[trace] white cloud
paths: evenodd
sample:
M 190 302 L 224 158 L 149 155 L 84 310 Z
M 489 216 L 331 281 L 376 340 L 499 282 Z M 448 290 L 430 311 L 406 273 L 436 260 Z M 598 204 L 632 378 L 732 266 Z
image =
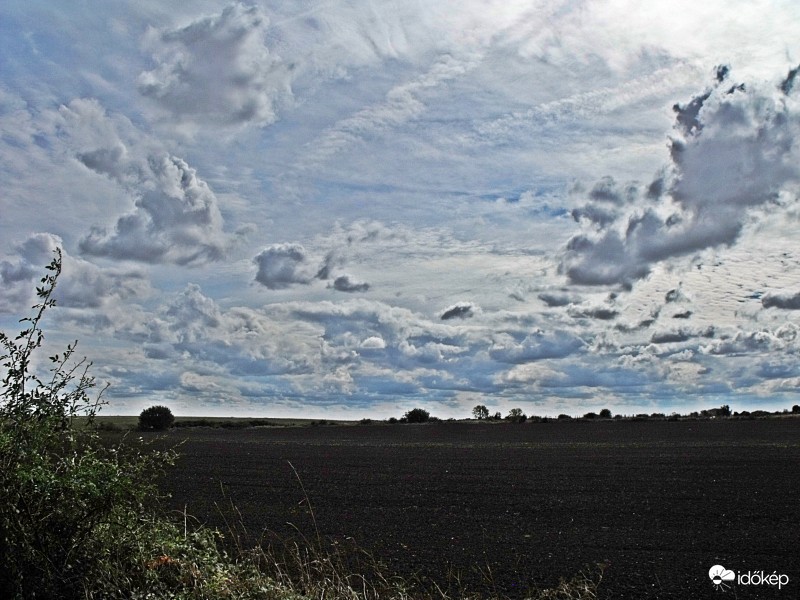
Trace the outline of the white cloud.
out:
M 800 132 L 800 112 L 795 98 L 780 91 L 779 86 L 733 85 L 726 78 L 728 69 L 719 69 L 714 87 L 684 106 L 676 105 L 677 121 L 675 134 L 671 141 L 672 164 L 650 186 L 629 185 L 624 193 L 609 179 L 590 192 L 590 203 L 575 215 L 589 220 L 589 231 L 571 238 L 561 267 L 572 282 L 582 284 L 629 284 L 650 274 L 654 264 L 712 247 L 735 243 L 750 216 L 750 209 L 776 203 L 783 190 L 796 195 L 800 172 L 800 150 L 794 141 Z
M 316 278 L 319 269 L 311 265 L 305 249 L 300 244 L 275 244 L 264 249 L 252 260 L 258 266 L 255 280 L 270 289 L 284 289 L 293 284 L 307 284 Z
M 190 123 L 195 126 L 252 124 L 265 125 L 276 121 L 277 104 L 285 97 L 291 97 L 290 68 L 266 46 L 269 20 L 259 7 L 237 3 L 227 6 L 220 14 L 201 18 L 183 27 L 177 28 L 149 29 L 145 41 L 145 49 L 152 53 L 157 68 L 139 74 L 138 90 L 168 112 L 171 118 L 180 123 Z
M 63 240 L 58 236 L 47 233 L 35 233 L 14 248 L 14 254 L 0 261 L 0 312 L 24 312 L 35 300 L 35 289 L 47 266 L 54 257 L 56 249 L 62 249 L 62 273 L 54 296 L 59 307 L 70 309 L 97 309 L 138 298 L 145 298 L 153 291 L 143 272 L 129 269 L 102 268 L 66 252 Z
M 96 225 L 80 242 L 80 250 L 88 255 L 153 263 L 199 264 L 222 259 L 235 239 L 223 231 L 223 220 L 216 196 L 210 188 L 184 160 L 172 155 L 137 131 L 129 121 L 122 117 L 110 117 L 96 100 L 80 99 L 60 108 L 55 120 L 56 129 L 78 161 L 91 171 L 109 178 L 124 188 L 132 197 L 134 204 L 133 210 L 119 218 L 111 229 Z

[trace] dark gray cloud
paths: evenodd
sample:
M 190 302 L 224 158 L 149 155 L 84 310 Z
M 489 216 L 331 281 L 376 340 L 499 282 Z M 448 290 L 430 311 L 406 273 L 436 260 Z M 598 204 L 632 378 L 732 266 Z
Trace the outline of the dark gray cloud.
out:
M 232 125 L 249 122 L 264 125 L 276 120 L 276 105 L 282 98 L 291 96 L 290 81 L 291 70 L 266 46 L 268 19 L 259 7 L 235 3 L 225 8 L 220 14 L 199 19 L 182 28 L 174 29 L 150 29 L 145 39 L 145 46 L 152 54 L 157 68 L 140 74 L 137 82 L 140 93 L 153 100 L 179 122 L 192 121 L 199 125 Z
M 334 289 L 345 292 L 363 292 L 369 290 L 370 286 L 367 282 L 359 282 L 351 279 L 350 276 L 345 274 L 336 278 L 333 283 Z
M 706 328 L 699 330 L 684 328 L 673 330 L 654 333 L 651 338 L 651 343 L 656 344 L 663 344 L 683 342 L 697 338 L 713 338 L 716 333 L 714 326 L 710 326 Z
M 603 179 L 588 193 L 590 203 L 572 213 L 578 221 L 587 221 L 594 230 L 574 236 L 568 243 L 560 269 L 574 283 L 591 285 L 606 284 L 629 284 L 648 275 L 655 263 L 708 248 L 735 243 L 753 208 L 762 207 L 776 200 L 780 192 L 792 188 L 800 178 L 800 154 L 795 140 L 800 132 L 800 116 L 785 94 L 792 86 L 783 85 L 784 92 L 727 84 L 728 69 L 718 68 L 715 74 L 715 85 L 685 106 L 676 105 L 675 133 L 671 139 L 671 163 L 647 188 L 636 185 L 619 186 L 610 178 Z
M 800 291 L 798 292 L 774 292 L 765 294 L 761 300 L 763 308 L 773 308 L 771 307 L 790 310 L 800 310 Z
M 602 320 L 613 320 L 619 315 L 619 311 L 609 307 L 599 306 L 593 307 L 574 307 L 569 310 L 569 314 L 574 318 L 588 318 Z
M 577 301 L 577 299 L 570 295 L 566 294 L 562 294 L 547 292 L 538 294 L 538 298 L 544 302 L 549 307 L 560 307 L 567 306 Z
M 456 318 L 464 319 L 472 317 L 474 314 L 472 304 L 467 302 L 461 302 L 445 309 L 440 316 L 440 320 L 448 320 Z

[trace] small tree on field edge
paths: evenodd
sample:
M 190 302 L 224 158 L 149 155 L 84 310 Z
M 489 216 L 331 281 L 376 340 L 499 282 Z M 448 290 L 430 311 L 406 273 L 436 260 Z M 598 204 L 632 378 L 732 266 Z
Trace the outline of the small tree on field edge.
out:
M 148 408 L 142 411 L 139 416 L 139 429 L 144 430 L 165 430 L 170 428 L 174 423 L 175 419 L 171 411 L 167 406 L 157 405 Z
M 519 408 L 512 408 L 506 418 L 508 420 L 517 423 L 522 423 L 526 421 L 527 417 L 523 411 Z
M 427 422 L 430 418 L 430 413 L 422 408 L 416 408 L 407 412 L 404 417 L 407 423 L 422 423 Z
M 479 420 L 487 419 L 489 416 L 489 412 L 488 408 L 484 405 L 476 405 L 472 411 L 473 417 Z

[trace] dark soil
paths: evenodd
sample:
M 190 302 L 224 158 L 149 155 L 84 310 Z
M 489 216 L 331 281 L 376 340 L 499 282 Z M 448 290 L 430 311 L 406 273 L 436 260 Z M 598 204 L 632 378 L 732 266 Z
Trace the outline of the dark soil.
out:
M 560 422 L 517 424 L 434 423 L 421 425 L 379 425 L 248 429 L 235 431 L 204 428 L 169 432 L 166 443 L 185 440 L 178 465 L 164 481 L 174 506 L 224 530 L 231 501 L 239 511 L 241 522 L 252 537 L 317 540 L 317 533 L 327 544 L 352 538 L 397 574 L 418 576 L 446 588 L 458 578 L 468 589 L 520 598 L 532 587 L 546 587 L 602 562 L 607 562 L 600 597 L 628 599 L 761 598 L 800 598 L 800 519 L 800 418 L 762 420 Z M 789 575 L 790 583 L 785 587 L 733 585 L 726 593 L 715 589 L 707 572 L 716 563 L 740 573 L 756 571 Z

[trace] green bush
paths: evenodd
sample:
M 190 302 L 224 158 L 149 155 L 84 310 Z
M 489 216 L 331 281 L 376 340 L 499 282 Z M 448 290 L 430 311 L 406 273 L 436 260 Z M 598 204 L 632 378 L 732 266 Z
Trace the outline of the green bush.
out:
M 415 408 L 405 413 L 404 418 L 407 423 L 422 423 L 427 422 L 430 418 L 430 413 L 422 408 Z
M 139 416 L 139 429 L 144 430 L 154 430 L 161 431 L 166 430 L 173 426 L 175 419 L 171 411 L 168 407 L 160 405 L 156 405 L 143 410 Z
M 125 563 L 133 557 L 123 545 L 106 543 L 135 529 L 135 516 L 145 513 L 158 493 L 151 483 L 156 472 L 173 460 L 173 452 L 141 453 L 133 449 L 104 445 L 92 424 L 102 404 L 102 389 L 92 399 L 89 394 L 97 384 L 88 372 L 91 362 L 73 359 L 76 344 L 69 344 L 64 352 L 49 357 L 50 371 L 46 377 L 32 368 L 45 337 L 41 328 L 45 311 L 55 305 L 53 295 L 61 267 L 61 254 L 58 250 L 37 292 L 40 302 L 33 307 L 33 315 L 21 320 L 25 329 L 14 338 L 0 331 L 0 347 L 3 375 L 0 391 L 0 587 L 11 597 L 71 598 L 91 596 L 86 583 L 108 578 L 110 549 Z M 81 416 L 88 421 L 89 426 L 73 426 Z

